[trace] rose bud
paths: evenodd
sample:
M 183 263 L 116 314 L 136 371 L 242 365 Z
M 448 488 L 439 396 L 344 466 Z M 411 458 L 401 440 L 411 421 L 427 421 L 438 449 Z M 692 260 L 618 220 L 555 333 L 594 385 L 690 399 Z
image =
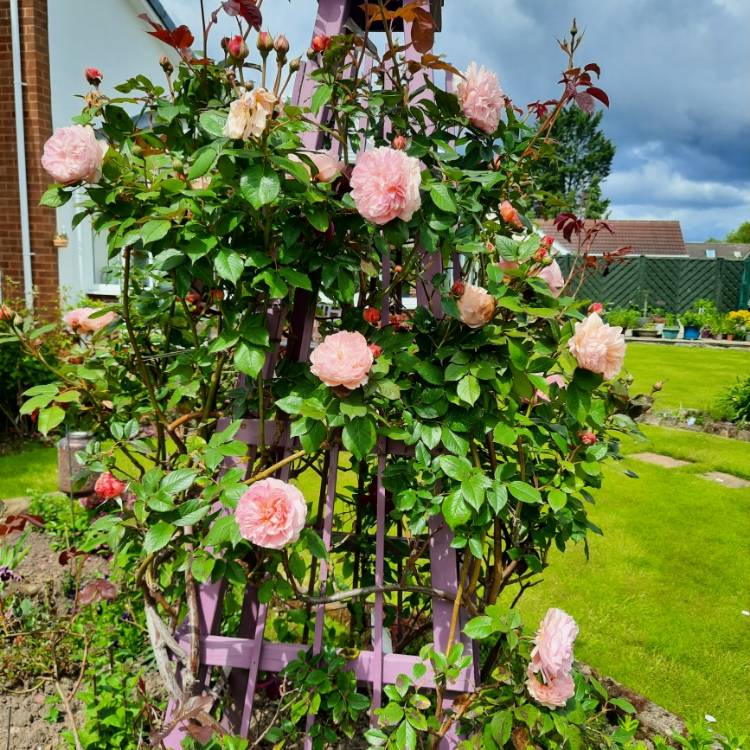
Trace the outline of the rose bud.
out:
M 601 315 L 604 309 L 603 303 L 598 302 L 594 302 L 589 305 L 587 312 L 590 314 L 595 313 Z
M 392 142 L 392 147 L 397 150 L 405 150 L 407 146 L 407 142 L 406 138 L 402 135 L 396 135 Z
M 210 296 L 212 301 L 217 302 L 224 300 L 224 293 L 222 289 L 211 289 Z
M 540 246 L 535 252 L 534 257 L 535 261 L 539 262 L 543 262 L 547 258 L 548 254 L 548 250 L 545 246 Z
M 100 497 L 106 499 L 114 498 L 120 496 L 126 488 L 126 484 L 115 477 L 109 472 L 105 472 L 100 475 L 96 481 L 94 488 L 96 494 Z
M 317 35 L 312 38 L 311 48 L 317 53 L 323 52 L 329 48 L 331 41 L 331 37 L 324 35 Z
M 373 343 L 368 345 L 369 350 L 371 351 L 374 358 L 378 358 L 382 353 L 382 348 L 378 345 Z
M 301 65 L 301 59 L 302 58 L 298 57 L 293 59 L 289 62 L 289 69 L 292 73 L 296 72 L 300 69 Z
M 2 304 L 0 307 L 0 321 L 11 321 L 14 315 L 14 311 L 6 304 Z
M 159 59 L 159 64 L 162 69 L 167 76 L 171 76 L 174 71 L 174 68 L 169 58 L 165 54 Z
M 242 61 L 248 56 L 249 52 L 248 48 L 242 36 L 238 34 L 227 41 L 226 48 L 229 55 L 235 60 Z
M 366 307 L 363 312 L 363 317 L 365 321 L 373 325 L 377 325 L 380 320 L 380 312 L 377 308 L 371 307 Z
M 85 69 L 84 73 L 86 81 L 91 85 L 97 87 L 99 86 L 103 78 L 102 72 L 98 68 L 90 67 Z
M 486 244 L 486 248 L 489 253 L 493 253 L 495 251 L 495 247 L 493 243 L 488 241 Z
M 496 155 L 493 160 L 492 165 L 493 170 L 498 172 L 501 166 L 501 159 L 499 155 Z
M 190 290 L 185 297 L 185 301 L 189 304 L 196 305 L 200 303 L 202 299 L 201 295 L 195 290 Z
M 395 274 L 401 274 L 403 271 L 403 266 L 399 264 L 400 265 L 395 265 L 393 270 Z
M 662 390 L 664 385 L 663 381 L 658 381 L 652 385 L 652 392 L 658 392 Z
M 553 237 L 549 235 L 545 235 L 542 239 L 542 244 L 548 247 L 552 246 L 554 242 L 554 237 Z
M 523 226 L 517 211 L 509 201 L 505 200 L 499 205 L 499 211 L 502 219 L 507 223 L 520 228 Z
M 306 55 L 309 60 L 314 60 L 317 56 L 317 52 L 311 47 L 307 49 Z
M 274 49 L 274 41 L 272 36 L 266 31 L 261 31 L 258 35 L 256 45 L 258 49 L 263 57 L 267 56 L 270 51 Z
M 589 446 L 596 444 L 598 439 L 595 433 L 589 430 L 579 433 L 579 437 L 582 444 Z
M 454 282 L 451 288 L 451 294 L 457 297 L 461 297 L 464 293 L 465 289 L 465 285 L 463 281 L 458 280 Z
M 277 55 L 280 59 L 284 59 L 289 50 L 290 46 L 288 41 L 284 34 L 280 34 L 276 39 L 274 44 L 274 48 L 277 53 Z

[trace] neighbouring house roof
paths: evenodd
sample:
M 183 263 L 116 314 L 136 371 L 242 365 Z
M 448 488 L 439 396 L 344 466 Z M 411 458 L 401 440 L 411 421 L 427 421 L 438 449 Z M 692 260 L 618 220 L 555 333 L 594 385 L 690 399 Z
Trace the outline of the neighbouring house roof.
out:
M 686 248 L 688 255 L 692 258 L 711 259 L 720 258 L 732 260 L 741 260 L 750 257 L 750 243 L 734 243 L 712 242 L 706 242 L 704 243 L 686 243 Z
M 607 220 L 613 230 L 612 234 L 604 230 L 599 233 L 592 249 L 592 254 L 597 255 L 613 252 L 624 246 L 631 246 L 630 255 L 667 256 L 678 256 L 687 257 L 686 246 L 679 221 L 643 220 Z M 544 234 L 554 236 L 556 244 L 571 252 L 577 252 L 577 245 L 574 234 L 572 241 L 568 242 L 556 228 L 552 220 L 540 221 L 540 228 Z

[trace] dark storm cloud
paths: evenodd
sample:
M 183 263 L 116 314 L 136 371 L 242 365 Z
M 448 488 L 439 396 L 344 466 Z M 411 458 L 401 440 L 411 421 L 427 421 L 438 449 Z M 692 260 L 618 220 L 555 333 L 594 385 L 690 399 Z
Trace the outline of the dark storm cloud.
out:
M 613 217 L 665 217 L 671 212 L 684 223 L 689 238 L 701 240 L 704 234 L 724 234 L 750 215 L 750 0 L 445 0 L 444 27 L 436 47 L 461 69 L 473 59 L 497 71 L 505 89 L 518 105 L 555 96 L 564 58 L 554 41 L 567 33 L 573 15 L 585 35 L 578 62 L 598 61 L 602 68 L 601 86 L 609 93 L 612 106 L 603 119 L 606 133 L 618 145 L 613 174 L 606 189 L 613 201 Z M 263 10 L 272 33 L 285 32 L 299 52 L 307 47 L 317 4 L 316 0 L 265 0 Z M 162 0 L 175 19 L 198 29 L 197 0 Z M 692 214 L 697 205 L 706 209 L 702 218 Z

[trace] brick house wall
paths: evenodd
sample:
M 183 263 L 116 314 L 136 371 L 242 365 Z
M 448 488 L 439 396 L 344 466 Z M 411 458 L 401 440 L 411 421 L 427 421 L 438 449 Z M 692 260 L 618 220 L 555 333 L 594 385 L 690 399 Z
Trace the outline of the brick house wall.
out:
M 55 210 L 37 205 L 49 182 L 49 178 L 41 167 L 40 160 L 44 142 L 51 135 L 52 125 L 47 9 L 47 0 L 19 0 L 22 69 L 23 91 L 29 217 L 32 257 L 32 278 L 38 293 L 36 304 L 41 311 L 52 311 L 58 305 L 58 266 L 57 249 L 53 244 L 56 227 Z M 10 13 L 10 0 L 0 0 L 0 119 L 0 264 L 4 285 L 3 293 L 12 299 L 23 293 L 22 249 L 15 124 Z

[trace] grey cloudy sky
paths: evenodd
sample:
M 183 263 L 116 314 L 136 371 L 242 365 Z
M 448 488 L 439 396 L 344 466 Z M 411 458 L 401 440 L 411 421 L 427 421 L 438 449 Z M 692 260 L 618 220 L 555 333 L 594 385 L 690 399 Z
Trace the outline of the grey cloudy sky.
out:
M 496 70 L 507 93 L 520 105 L 557 95 L 556 83 L 564 62 L 555 40 L 565 34 L 574 15 L 585 35 L 578 62 L 598 61 L 602 69 L 601 85 L 610 95 L 611 107 L 604 117 L 604 130 L 617 146 L 617 155 L 604 192 L 612 199 L 611 218 L 680 219 L 687 240 L 701 241 L 710 236 L 721 237 L 750 217 L 750 0 L 445 0 L 444 26 L 435 48 L 462 70 L 472 59 Z M 264 25 L 274 34 L 285 32 L 295 52 L 307 49 L 317 6 L 317 0 L 264 0 Z M 200 28 L 198 0 L 161 0 L 175 22 L 188 24 L 195 32 Z M 222 33 L 234 33 L 229 24 Z

